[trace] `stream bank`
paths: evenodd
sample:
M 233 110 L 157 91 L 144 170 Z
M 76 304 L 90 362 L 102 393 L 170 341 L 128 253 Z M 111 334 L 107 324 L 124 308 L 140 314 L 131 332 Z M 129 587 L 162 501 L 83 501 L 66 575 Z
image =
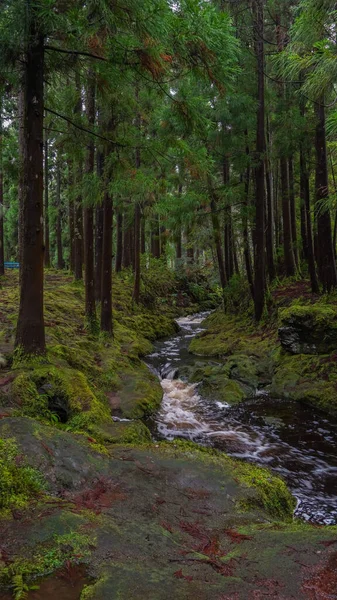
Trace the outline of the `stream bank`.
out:
M 268 468 L 284 478 L 297 500 L 295 516 L 314 523 L 329 525 L 337 524 L 337 459 L 335 451 L 337 444 L 337 423 L 316 409 L 290 399 L 272 397 L 267 390 L 272 379 L 271 357 L 268 364 L 268 355 L 258 354 L 258 340 L 253 339 L 253 348 L 237 339 L 237 354 L 208 357 L 196 355 L 190 352 L 196 347 L 200 350 L 205 339 L 207 349 L 212 347 L 208 339 L 207 322 L 218 327 L 221 318 L 216 312 L 209 317 L 205 314 L 179 319 L 180 333 L 165 341 L 156 342 L 154 352 L 146 359 L 160 379 L 164 394 L 163 402 L 154 420 L 153 433 L 159 439 L 173 440 L 177 438 L 189 440 L 207 447 L 214 447 L 234 457 Z

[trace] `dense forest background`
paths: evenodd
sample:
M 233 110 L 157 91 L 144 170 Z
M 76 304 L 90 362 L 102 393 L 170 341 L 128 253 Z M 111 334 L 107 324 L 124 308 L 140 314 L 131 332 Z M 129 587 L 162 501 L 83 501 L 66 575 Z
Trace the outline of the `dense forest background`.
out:
M 203 269 L 217 279 L 220 292 L 231 286 L 252 297 L 257 321 L 262 318 L 268 298 L 268 288 L 275 278 L 309 276 L 313 293 L 330 291 L 337 283 L 335 258 L 337 231 L 336 175 L 335 171 L 337 122 L 335 81 L 336 65 L 335 3 L 328 0 L 256 0 L 240 1 L 156 0 L 140 2 L 132 0 L 91 0 L 85 3 L 75 0 L 5 0 L 0 6 L 0 275 L 4 275 L 4 261 L 20 261 L 20 308 L 15 345 L 27 352 L 45 353 L 43 310 L 43 267 L 69 270 L 77 281 L 84 277 L 86 324 L 93 331 L 113 332 L 111 297 L 114 273 L 126 268 L 133 272 L 133 302 L 142 302 L 142 272 L 150 267 L 151 257 L 165 261 L 171 269 L 184 270 Z

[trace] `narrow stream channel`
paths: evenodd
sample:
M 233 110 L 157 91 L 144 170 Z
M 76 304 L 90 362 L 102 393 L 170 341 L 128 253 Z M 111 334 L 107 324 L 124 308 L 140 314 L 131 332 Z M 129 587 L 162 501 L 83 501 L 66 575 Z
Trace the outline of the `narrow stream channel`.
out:
M 183 367 L 200 362 L 201 358 L 189 354 L 188 347 L 192 338 L 203 329 L 202 322 L 206 315 L 201 313 L 190 317 L 179 319 L 180 332 L 169 340 L 157 342 L 153 353 L 147 357 L 147 363 L 159 376 L 164 393 L 162 404 L 154 420 L 153 433 L 155 438 L 172 440 L 176 438 L 187 439 L 203 445 L 210 445 L 226 452 L 231 456 L 269 467 L 284 478 L 297 500 L 296 517 L 319 524 L 337 524 L 337 424 L 324 414 L 295 402 L 283 399 L 271 399 L 264 390 L 257 391 L 256 397 L 247 400 L 237 406 L 232 406 L 200 396 L 197 384 L 190 384 L 178 375 Z

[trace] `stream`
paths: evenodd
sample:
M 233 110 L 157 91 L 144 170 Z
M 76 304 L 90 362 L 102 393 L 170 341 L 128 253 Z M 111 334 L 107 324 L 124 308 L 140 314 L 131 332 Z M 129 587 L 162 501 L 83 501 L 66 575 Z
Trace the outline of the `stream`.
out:
M 172 440 L 176 438 L 187 439 L 201 445 L 214 447 L 234 457 L 267 467 L 284 478 L 297 501 L 295 516 L 314 523 L 328 525 L 337 524 L 337 424 L 327 416 L 314 409 L 286 399 L 272 399 L 265 390 L 258 390 L 255 396 L 235 406 L 204 397 L 198 392 L 198 385 L 179 378 L 179 369 L 208 359 L 191 355 L 188 350 L 191 339 L 203 330 L 202 323 L 208 313 L 202 313 L 177 320 L 181 331 L 170 339 L 156 343 L 153 353 L 147 357 L 146 362 L 160 379 L 164 394 L 162 404 L 154 419 L 152 429 L 154 438 Z M 211 359 L 212 364 L 224 361 Z

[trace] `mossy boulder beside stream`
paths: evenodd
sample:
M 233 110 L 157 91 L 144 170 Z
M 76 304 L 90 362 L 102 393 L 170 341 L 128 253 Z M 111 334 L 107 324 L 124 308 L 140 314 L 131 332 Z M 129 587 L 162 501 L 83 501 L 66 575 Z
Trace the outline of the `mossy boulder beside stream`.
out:
M 294 303 L 288 308 L 281 310 L 279 315 L 280 321 L 280 326 L 278 331 L 281 344 L 284 349 L 293 354 L 327 354 L 333 351 L 337 351 L 337 308 L 320 303 L 314 304 L 302 304 Z

